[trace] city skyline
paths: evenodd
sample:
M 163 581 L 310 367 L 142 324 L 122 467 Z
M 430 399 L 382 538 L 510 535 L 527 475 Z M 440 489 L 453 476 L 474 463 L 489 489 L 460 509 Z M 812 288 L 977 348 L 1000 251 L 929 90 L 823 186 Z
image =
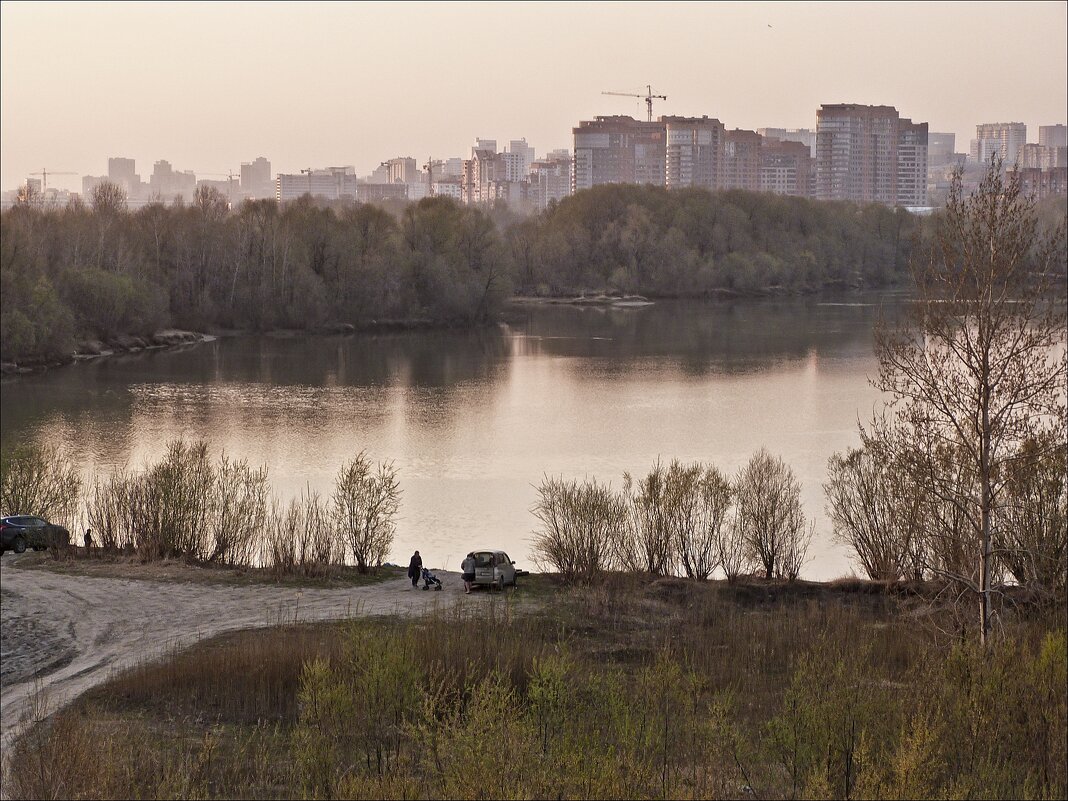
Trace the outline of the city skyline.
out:
M 200 174 L 223 173 L 264 154 L 277 172 L 351 163 L 362 176 L 392 157 L 466 157 L 475 138 L 526 139 L 540 154 L 570 146 L 574 121 L 613 113 L 645 119 L 645 103 L 641 99 L 603 96 L 601 91 L 643 91 L 646 82 L 669 99 L 657 101 L 654 114 L 716 116 L 729 129 L 812 128 L 821 103 L 893 104 L 937 131 L 954 132 L 961 153 L 981 123 L 1023 122 L 1033 142 L 1039 126 L 1065 122 L 1065 3 L 984 4 L 985 14 L 961 14 L 959 4 L 877 4 L 851 7 L 845 29 L 838 6 L 798 4 L 692 5 L 516 4 L 503 7 L 459 4 L 215 5 L 188 4 L 112 5 L 8 3 L 2 4 L 2 189 L 12 188 L 43 167 L 58 173 L 49 185 L 79 191 L 81 175 L 103 174 L 109 156 L 134 158 L 142 174 L 157 159 Z M 978 81 L 974 57 L 980 53 L 984 80 Z M 961 45 L 945 47 L 951 32 Z M 1032 31 L 1053 33 L 1038 41 Z

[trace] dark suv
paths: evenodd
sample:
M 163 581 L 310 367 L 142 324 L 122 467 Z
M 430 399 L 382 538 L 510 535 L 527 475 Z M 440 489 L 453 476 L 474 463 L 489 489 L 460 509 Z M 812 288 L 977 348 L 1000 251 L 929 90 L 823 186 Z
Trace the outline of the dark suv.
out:
M 62 526 L 51 524 L 42 518 L 31 516 L 9 516 L 0 518 L 0 553 L 9 550 L 22 553 L 29 547 L 36 551 L 44 550 L 51 546 L 65 546 L 70 544 L 70 532 Z

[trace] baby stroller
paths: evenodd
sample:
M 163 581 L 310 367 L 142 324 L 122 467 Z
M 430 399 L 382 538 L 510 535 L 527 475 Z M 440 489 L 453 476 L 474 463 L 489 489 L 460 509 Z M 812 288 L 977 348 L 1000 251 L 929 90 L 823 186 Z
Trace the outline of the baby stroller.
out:
M 424 567 L 421 572 L 421 577 L 424 583 L 423 590 L 429 590 L 432 585 L 435 590 L 442 590 L 443 586 L 441 581 L 432 573 L 428 569 Z

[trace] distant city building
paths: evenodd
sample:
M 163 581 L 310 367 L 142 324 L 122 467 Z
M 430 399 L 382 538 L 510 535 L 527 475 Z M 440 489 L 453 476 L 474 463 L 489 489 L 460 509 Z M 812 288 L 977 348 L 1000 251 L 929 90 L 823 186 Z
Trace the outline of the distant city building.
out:
M 1029 143 L 1020 148 L 1018 160 L 1020 168 L 1041 169 L 1050 169 L 1066 165 L 1065 156 L 1068 150 L 1065 146 L 1048 146 L 1040 144 Z
M 1061 124 L 1054 125 L 1039 126 L 1039 144 L 1043 146 L 1055 148 L 1068 146 L 1068 126 Z
M 518 140 L 511 140 L 509 144 L 507 152 L 514 156 L 518 156 L 522 159 L 521 171 L 520 175 L 524 176 L 528 173 L 531 166 L 535 160 L 535 150 L 533 146 L 529 145 L 524 137 Z
M 706 117 L 696 118 L 668 116 L 660 118 L 665 125 L 665 185 L 669 188 L 699 187 L 711 190 L 719 189 L 723 184 L 725 127 L 719 120 Z
M 928 132 L 928 163 L 930 167 L 942 166 L 957 161 L 955 154 L 955 146 L 956 138 L 954 133 Z
M 782 141 L 775 138 L 764 137 L 760 153 L 760 191 L 771 192 L 777 194 L 802 197 L 811 197 L 814 189 L 814 169 L 809 147 L 804 142 L 795 140 Z
M 108 161 L 108 180 L 124 189 L 129 199 L 136 199 L 141 195 L 142 183 L 140 177 L 136 172 L 135 159 L 119 157 L 110 157 Z
M 929 140 L 928 123 L 913 123 L 911 119 L 898 119 L 896 195 L 895 205 L 910 207 L 923 207 L 927 205 L 927 188 Z
M 266 158 L 261 156 L 250 162 L 242 162 L 240 169 L 240 186 L 243 195 L 251 199 L 275 198 L 275 184 L 271 176 L 271 163 Z
M 598 116 L 592 121 L 582 121 L 573 129 L 574 151 L 573 190 L 577 191 L 599 185 L 615 183 L 631 183 L 664 185 L 666 172 L 665 123 L 638 121 L 628 116 Z
M 98 176 L 84 175 L 81 181 L 81 192 L 82 196 L 87 202 L 91 201 L 93 191 L 99 186 L 107 182 L 112 181 L 110 175 L 104 176 Z
M 489 151 L 495 154 L 498 152 L 497 147 L 497 141 L 494 139 L 490 139 L 476 138 L 475 143 L 471 149 L 471 155 L 473 159 L 476 150 Z
M 1039 200 L 1049 197 L 1068 197 L 1068 167 L 1061 166 L 1047 169 L 1031 168 L 1023 168 L 1019 170 L 1022 195 L 1032 197 Z
M 275 199 L 282 204 L 308 194 L 315 198 L 330 200 L 348 199 L 355 201 L 357 197 L 357 185 L 354 168 L 350 166 L 315 169 L 297 174 L 278 174 L 275 181 Z M 401 194 L 405 191 L 401 186 Z
M 981 164 L 989 164 L 993 155 L 999 155 L 1006 168 L 1016 164 L 1020 149 L 1026 144 L 1026 124 L 1013 122 L 1011 123 L 990 123 L 976 125 L 976 139 L 972 141 L 972 159 Z
M 723 187 L 729 189 L 742 189 L 750 191 L 760 191 L 761 181 L 761 151 L 763 137 L 755 131 L 736 129 L 725 133 L 724 147 Z
M 558 202 L 571 194 L 571 159 L 566 150 L 561 158 L 558 151 L 553 151 L 557 154 L 555 157 L 551 154 L 544 159 L 533 162 L 529 172 L 529 180 L 528 199 L 537 210 L 543 210 L 553 201 Z
M 816 163 L 817 168 L 816 195 L 818 199 L 875 202 L 891 205 L 897 203 L 898 153 L 898 112 L 894 107 L 853 104 L 823 104 L 817 111 Z
M 461 179 L 461 202 L 468 204 L 490 204 L 497 200 L 504 200 L 514 204 L 525 199 L 525 188 L 521 187 L 520 182 L 509 179 L 508 164 L 504 154 L 500 154 L 491 149 L 474 149 L 471 159 L 464 161 Z
M 776 139 L 783 142 L 798 142 L 803 144 L 810 149 L 810 157 L 815 157 L 816 132 L 811 129 L 759 128 L 756 132 L 767 139 Z
M 463 164 L 463 159 L 459 157 L 455 157 L 442 160 L 442 168 L 441 175 L 450 176 L 459 178 L 462 174 Z
M 421 175 L 415 159 L 411 157 L 401 157 L 391 159 L 385 163 L 387 170 L 387 183 L 402 183 L 406 184 L 420 181 Z
M 407 200 L 409 186 L 401 183 L 360 183 L 356 186 L 357 198 L 361 203 L 369 203 L 396 200 Z
M 179 199 L 186 202 L 192 200 L 196 185 L 196 175 L 191 171 L 175 171 L 170 163 L 165 160 L 160 160 L 154 163 L 153 171 L 149 184 L 149 190 L 152 197 L 157 200 L 168 201 L 174 199 Z
M 462 201 L 461 180 L 460 176 L 445 175 L 434 179 L 432 186 L 432 192 L 434 196 L 448 197 L 460 202 Z

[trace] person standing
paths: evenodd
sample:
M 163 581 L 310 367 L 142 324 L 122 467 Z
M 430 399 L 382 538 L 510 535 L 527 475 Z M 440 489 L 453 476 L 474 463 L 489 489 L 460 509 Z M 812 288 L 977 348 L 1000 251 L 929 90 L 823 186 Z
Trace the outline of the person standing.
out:
M 475 559 L 473 553 L 469 553 L 463 561 L 461 565 L 462 575 L 462 579 L 464 583 L 466 594 L 470 594 L 475 578 Z
M 422 560 L 418 550 L 416 550 L 412 557 L 409 565 L 407 574 L 411 581 L 413 588 L 417 587 L 419 579 L 421 575 L 422 567 Z

